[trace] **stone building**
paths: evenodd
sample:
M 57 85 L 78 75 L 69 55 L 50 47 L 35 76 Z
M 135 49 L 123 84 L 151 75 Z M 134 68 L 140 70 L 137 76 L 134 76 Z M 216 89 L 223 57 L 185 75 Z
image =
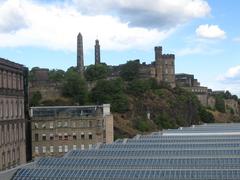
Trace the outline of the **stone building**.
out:
M 203 106 L 209 106 L 209 103 L 211 103 L 210 105 L 212 106 L 214 100 L 210 99 L 209 92 L 207 87 L 201 86 L 197 79 L 194 78 L 194 75 L 190 74 L 180 73 L 175 75 L 176 83 L 179 86 L 190 92 L 193 92 L 197 97 L 200 102 Z
M 239 110 L 238 101 L 237 101 L 234 99 L 225 99 L 224 102 L 226 111 L 234 114 L 235 115 L 239 115 Z
M 26 163 L 26 125 L 25 114 L 27 117 L 27 102 L 28 104 L 27 95 L 27 81 L 28 69 L 22 65 L 0 58 L 0 171 L 2 170 L 9 169 L 18 165 Z
M 175 55 L 173 54 L 162 54 L 162 47 L 155 47 L 155 63 L 156 73 L 155 71 L 157 81 L 160 82 L 165 82 L 169 83 L 172 87 L 175 87 Z
M 32 145 L 33 157 L 44 156 L 61 156 L 70 150 L 79 149 L 87 149 L 91 148 L 98 143 L 113 143 L 113 117 L 110 111 L 110 104 L 102 104 L 104 105 L 82 106 L 72 106 L 38 107 L 32 107 L 31 110 L 32 134 Z
M 139 63 L 139 78 L 154 78 L 156 79 L 158 83 L 165 82 L 172 86 L 170 87 L 175 87 L 175 55 L 173 54 L 162 54 L 162 47 L 155 47 L 155 61 L 154 61 L 150 64 L 146 64 L 145 62 L 141 64 L 139 59 L 133 60 L 136 61 Z M 124 65 L 121 65 L 117 66 L 109 66 L 109 69 L 111 69 L 111 75 L 107 78 L 110 79 L 111 79 L 119 77 L 120 75 L 121 67 Z

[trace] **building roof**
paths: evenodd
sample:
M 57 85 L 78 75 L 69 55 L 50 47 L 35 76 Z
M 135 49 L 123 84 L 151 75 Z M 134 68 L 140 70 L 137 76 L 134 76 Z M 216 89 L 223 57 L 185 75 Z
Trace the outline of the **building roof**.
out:
M 186 128 L 172 129 L 152 133 L 148 135 L 138 135 L 131 139 L 120 139 L 111 144 L 104 144 L 98 145 L 90 150 L 75 150 L 71 151 L 61 158 L 45 157 L 36 161 L 34 166 L 21 168 L 14 175 L 13 180 L 44 179 L 103 179 L 159 179 L 163 180 L 167 179 L 176 180 L 216 180 L 223 179 L 240 180 L 240 124 L 206 124 Z

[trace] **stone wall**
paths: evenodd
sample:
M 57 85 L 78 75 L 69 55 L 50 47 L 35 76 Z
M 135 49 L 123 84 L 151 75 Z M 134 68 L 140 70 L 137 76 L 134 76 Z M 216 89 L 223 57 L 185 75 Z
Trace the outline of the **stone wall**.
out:
M 18 165 L 26 163 L 26 134 L 25 107 L 25 91 L 26 91 L 24 83 L 26 78 L 25 73 L 26 68 L 19 64 L 14 63 L 10 61 L 0 58 L 0 171 L 2 170 L 9 169 Z

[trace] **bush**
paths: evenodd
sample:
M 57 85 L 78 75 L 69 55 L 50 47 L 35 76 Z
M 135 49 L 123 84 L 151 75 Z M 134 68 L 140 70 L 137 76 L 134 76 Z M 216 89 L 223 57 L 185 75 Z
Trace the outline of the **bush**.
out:
M 150 127 L 147 121 L 142 119 L 138 119 L 140 120 L 137 120 L 136 127 L 136 129 L 142 132 L 149 131 L 150 129 Z
M 76 103 L 80 105 L 84 105 L 87 101 L 88 94 L 87 85 L 84 79 L 75 71 L 71 69 L 66 73 L 64 82 L 62 91 L 63 95 L 63 96 L 72 98 L 72 100 Z
M 215 120 L 213 115 L 211 114 L 213 113 L 208 112 L 205 108 L 201 107 L 199 109 L 199 114 L 202 122 L 207 123 L 214 123 Z
M 132 81 L 133 79 L 137 79 L 139 76 L 140 63 L 139 60 L 134 60 L 136 61 L 129 61 L 121 67 L 120 74 L 120 75 L 124 80 L 128 81 Z
M 98 64 L 96 65 L 92 65 L 88 66 L 85 72 L 85 77 L 87 80 L 88 81 L 93 81 L 106 78 L 108 73 L 108 69 L 107 65 L 103 64 Z

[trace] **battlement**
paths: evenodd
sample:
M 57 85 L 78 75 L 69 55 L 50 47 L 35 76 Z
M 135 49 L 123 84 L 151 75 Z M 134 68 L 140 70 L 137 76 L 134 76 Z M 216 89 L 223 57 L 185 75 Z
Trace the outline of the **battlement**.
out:
M 157 46 L 153 49 L 155 49 L 155 51 L 162 51 L 162 46 Z
M 161 54 L 161 58 L 168 59 L 175 59 L 175 55 L 173 54 L 163 54 L 162 56 Z

